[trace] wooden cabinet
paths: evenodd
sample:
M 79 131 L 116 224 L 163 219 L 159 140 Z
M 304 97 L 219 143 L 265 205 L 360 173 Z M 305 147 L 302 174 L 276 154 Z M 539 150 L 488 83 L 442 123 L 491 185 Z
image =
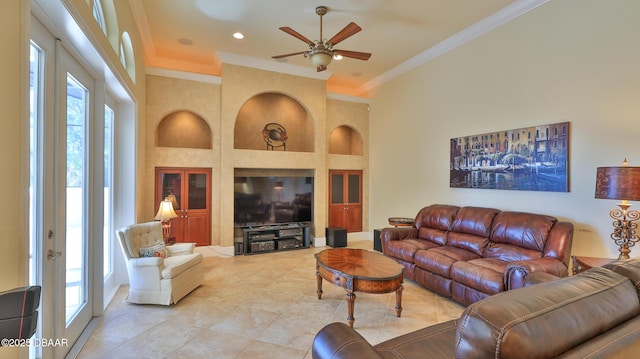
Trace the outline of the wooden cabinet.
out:
M 160 201 L 167 197 L 171 200 L 178 218 L 173 218 L 170 238 L 174 237 L 176 242 L 195 242 L 198 246 L 211 244 L 211 169 L 205 168 L 180 168 L 158 167 L 155 172 L 156 186 L 155 208 L 159 207 Z
M 338 227 L 347 229 L 348 232 L 357 232 L 362 231 L 362 171 L 348 170 L 330 170 L 329 175 L 329 222 L 328 227 Z

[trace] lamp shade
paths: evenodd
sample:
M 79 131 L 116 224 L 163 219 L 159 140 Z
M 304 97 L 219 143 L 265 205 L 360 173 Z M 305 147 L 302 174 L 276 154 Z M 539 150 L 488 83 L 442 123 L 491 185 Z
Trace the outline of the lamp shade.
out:
M 175 218 L 179 217 L 178 216 L 174 210 L 171 201 L 167 199 L 166 199 L 161 202 L 157 213 L 154 219 L 157 220 L 162 221 L 166 221 Z
M 321 52 L 317 52 L 313 54 L 312 54 L 310 58 L 311 61 L 316 67 L 321 66 L 325 66 L 329 65 L 332 59 L 332 55 L 329 53 Z
M 276 181 L 274 187 L 276 189 L 282 189 L 284 184 L 283 181 Z
M 601 167 L 597 168 L 595 198 L 602 199 L 612 199 L 638 201 L 640 200 L 640 167 L 630 167 L 625 166 L 621 167 Z

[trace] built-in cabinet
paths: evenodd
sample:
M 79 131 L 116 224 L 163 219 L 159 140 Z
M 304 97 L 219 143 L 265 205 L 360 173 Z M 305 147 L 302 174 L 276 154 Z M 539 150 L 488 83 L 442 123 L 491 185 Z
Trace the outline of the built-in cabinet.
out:
M 329 227 L 338 227 L 347 229 L 348 232 L 358 232 L 362 231 L 362 171 L 354 170 L 329 170 Z
M 211 168 L 191 168 L 157 167 L 155 171 L 156 187 L 155 208 L 158 208 L 161 201 L 166 198 L 171 200 L 175 211 L 178 216 L 171 221 L 171 237 L 177 242 L 194 242 L 199 246 L 211 244 Z

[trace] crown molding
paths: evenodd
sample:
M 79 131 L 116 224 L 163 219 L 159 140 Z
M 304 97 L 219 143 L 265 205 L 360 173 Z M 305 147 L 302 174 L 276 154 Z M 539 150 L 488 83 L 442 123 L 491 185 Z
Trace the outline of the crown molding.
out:
M 332 74 L 332 72 L 327 70 L 318 73 L 315 68 L 308 67 L 277 62 L 277 61 L 263 59 L 224 52 L 216 52 L 221 62 L 260 69 L 270 71 L 305 77 L 323 80 L 327 80 Z
M 493 14 L 477 22 L 458 33 L 444 40 L 386 72 L 362 85 L 359 89 L 358 93 L 366 93 L 388 81 L 393 79 L 446 53 L 522 15 L 550 1 L 551 0 L 518 0 L 513 3 Z
M 128 0 L 129 5 L 139 34 L 144 48 L 145 57 L 148 61 L 152 59 L 156 58 L 155 49 L 154 45 L 149 28 L 150 28 L 148 22 L 144 8 L 142 4 L 142 0 Z
M 327 93 L 327 99 L 339 100 L 341 101 L 354 102 L 359 103 L 370 104 L 370 99 L 361 97 L 346 95 L 345 95 L 338 93 Z
M 173 78 L 187 80 L 195 81 L 214 84 L 222 84 L 222 78 L 218 76 L 208 75 L 182 71 L 172 70 L 162 68 L 154 67 L 146 67 L 146 74 L 150 75 Z

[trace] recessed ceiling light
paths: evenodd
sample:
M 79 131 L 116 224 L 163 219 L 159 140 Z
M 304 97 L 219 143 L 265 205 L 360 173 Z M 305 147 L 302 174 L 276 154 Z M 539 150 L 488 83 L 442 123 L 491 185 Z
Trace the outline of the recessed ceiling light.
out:
M 340 60 L 343 59 L 343 56 L 339 54 L 335 53 L 337 54 L 334 54 L 333 58 L 336 60 Z
M 185 38 L 181 38 L 177 40 L 180 44 L 188 46 L 193 44 L 193 41 L 190 39 Z
M 233 34 L 233 37 L 237 39 L 243 39 L 244 37 L 244 35 L 242 33 L 238 32 L 237 32 Z

